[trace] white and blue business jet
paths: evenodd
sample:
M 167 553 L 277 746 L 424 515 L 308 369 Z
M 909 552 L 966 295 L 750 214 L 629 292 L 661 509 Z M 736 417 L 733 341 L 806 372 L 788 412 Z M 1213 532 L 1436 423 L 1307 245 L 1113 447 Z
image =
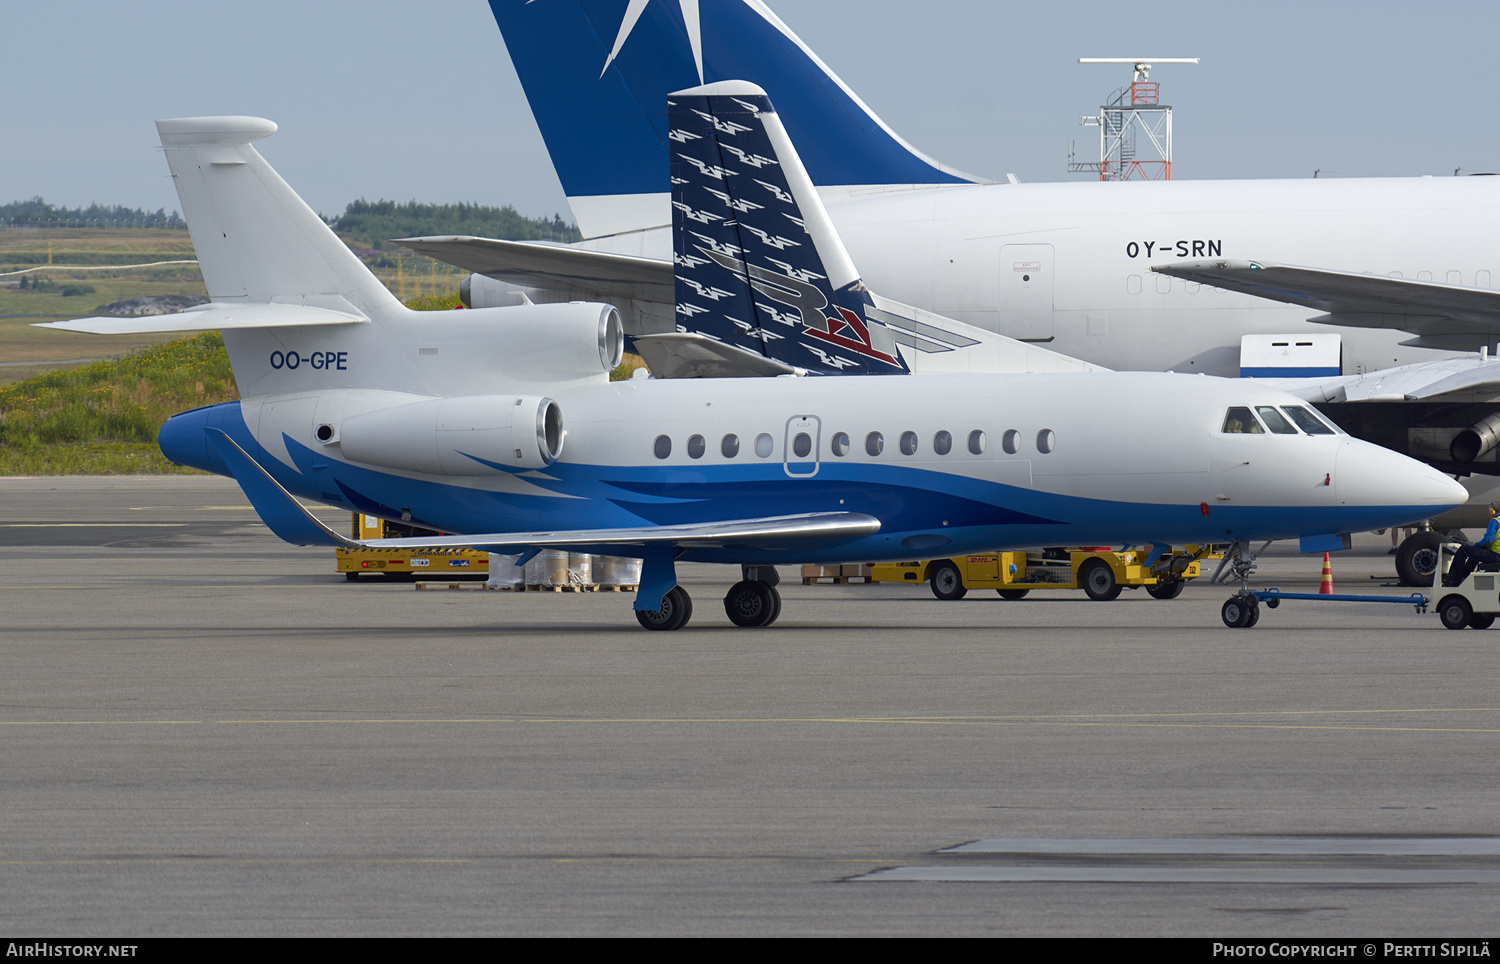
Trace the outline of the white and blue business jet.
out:
M 675 574 L 679 559 L 769 567 L 782 563 L 896 559 L 1013 547 L 1082 543 L 1171 544 L 1298 538 L 1311 547 L 1328 537 L 1426 518 L 1465 500 L 1461 486 L 1430 467 L 1341 433 L 1292 396 L 1254 383 L 1191 375 L 1084 371 L 1038 374 L 910 375 L 865 314 L 870 300 L 812 188 L 796 175 L 795 152 L 762 91 L 734 81 L 683 93 L 676 106 L 763 131 L 771 150 L 739 158 L 724 139 L 721 165 L 685 165 L 678 174 L 722 193 L 726 211 L 760 203 L 775 216 L 749 226 L 718 217 L 700 244 L 716 269 L 692 304 L 757 304 L 764 320 L 739 319 L 866 367 L 867 375 L 608 380 L 623 350 L 619 315 L 604 303 L 528 305 L 443 313 L 414 312 L 399 304 L 250 145 L 277 128 L 250 117 L 187 118 L 157 122 L 212 302 L 200 310 L 150 319 L 84 319 L 55 326 L 88 331 L 222 329 L 243 400 L 182 413 L 163 426 L 159 444 L 170 459 L 236 478 L 268 527 L 285 540 L 302 545 L 466 546 L 529 554 L 546 547 L 638 557 L 645 561 L 635 614 L 646 629 L 681 629 L 693 609 Z M 292 496 L 455 534 L 422 539 L 355 542 L 319 523 Z M 773 580 L 744 579 L 728 591 L 725 610 L 738 626 L 769 625 L 781 611 Z M 748 173 L 780 168 L 786 158 L 790 180 Z

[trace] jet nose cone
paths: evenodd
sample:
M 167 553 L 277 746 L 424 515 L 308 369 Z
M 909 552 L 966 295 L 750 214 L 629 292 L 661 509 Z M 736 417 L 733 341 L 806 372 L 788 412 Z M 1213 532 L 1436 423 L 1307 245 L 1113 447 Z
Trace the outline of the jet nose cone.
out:
M 1468 491 L 1454 479 L 1430 466 L 1374 444 L 1351 439 L 1340 449 L 1337 459 L 1337 496 L 1339 504 L 1345 506 L 1422 507 L 1434 515 L 1468 501 Z

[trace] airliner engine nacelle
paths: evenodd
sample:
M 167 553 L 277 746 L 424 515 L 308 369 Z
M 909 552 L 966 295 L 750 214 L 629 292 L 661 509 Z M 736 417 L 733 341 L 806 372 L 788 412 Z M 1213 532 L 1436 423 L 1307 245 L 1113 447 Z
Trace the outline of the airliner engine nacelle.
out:
M 1450 454 L 1454 461 L 1465 463 L 1472 462 L 1495 448 L 1500 441 L 1500 413 L 1481 420 L 1458 434 L 1450 444 Z
M 473 274 L 460 281 L 460 300 L 468 308 L 481 309 L 532 304 L 537 305 L 594 301 L 606 296 L 619 312 L 626 332 L 633 335 L 676 331 L 674 305 L 646 299 L 643 293 L 631 295 L 617 291 L 605 295 L 595 288 L 584 286 L 570 286 L 560 280 L 557 287 L 540 287 L 495 279 L 481 274 Z
M 488 474 L 494 470 L 540 469 L 551 465 L 561 455 L 565 434 L 560 406 L 549 397 L 496 395 L 439 398 L 343 418 L 336 438 L 345 457 L 358 462 L 390 468 L 436 474 L 468 476 Z
M 598 379 L 622 363 L 624 348 L 624 332 L 619 311 L 613 305 L 575 302 L 519 311 L 503 308 L 462 312 L 443 318 L 443 333 L 451 345 L 464 347 L 474 363 L 520 387 L 529 384 L 559 384 L 579 379 Z

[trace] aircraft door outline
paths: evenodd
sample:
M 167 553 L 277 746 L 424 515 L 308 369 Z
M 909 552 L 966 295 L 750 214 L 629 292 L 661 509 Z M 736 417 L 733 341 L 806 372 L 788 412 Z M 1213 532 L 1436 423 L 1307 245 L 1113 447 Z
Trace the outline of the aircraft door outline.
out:
M 1000 250 L 1000 274 L 998 313 L 1000 333 L 1019 340 L 1033 342 L 1050 342 L 1055 335 L 1053 289 L 1054 249 L 1052 244 L 1029 243 L 1003 245 Z
M 794 478 L 810 478 L 816 475 L 820 467 L 821 439 L 821 420 L 816 416 L 805 415 L 793 417 L 787 421 L 784 439 L 784 469 L 787 475 Z

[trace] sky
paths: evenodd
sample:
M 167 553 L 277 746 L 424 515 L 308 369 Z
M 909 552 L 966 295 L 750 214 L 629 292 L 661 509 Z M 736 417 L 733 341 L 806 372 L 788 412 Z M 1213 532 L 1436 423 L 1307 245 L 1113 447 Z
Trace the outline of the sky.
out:
M 893 129 L 923 152 L 975 175 L 1031 181 L 1080 180 L 1065 172 L 1068 142 L 1077 139 L 1080 158 L 1097 157 L 1097 131 L 1077 124 L 1131 77 L 1128 65 L 1078 65 L 1081 56 L 1200 57 L 1200 65 L 1161 65 L 1151 75 L 1175 110 L 1175 178 L 1417 175 L 1500 170 L 1500 139 L 1493 124 L 1493 38 L 1500 34 L 1500 4 L 1481 2 L 1337 2 L 1264 0 L 1251 4 L 1138 5 L 1080 0 L 1063 5 L 986 0 L 766 0 L 769 6 Z M 67 208 L 95 202 L 170 211 L 178 208 L 152 123 L 157 117 L 252 113 L 278 122 L 279 134 L 256 145 L 313 208 L 331 216 L 355 198 L 511 204 L 528 216 L 571 215 L 485 0 L 297 0 L 229 4 L 181 0 L 11 0 L 5 8 L 5 107 L 0 113 L 0 203 L 37 196 Z

